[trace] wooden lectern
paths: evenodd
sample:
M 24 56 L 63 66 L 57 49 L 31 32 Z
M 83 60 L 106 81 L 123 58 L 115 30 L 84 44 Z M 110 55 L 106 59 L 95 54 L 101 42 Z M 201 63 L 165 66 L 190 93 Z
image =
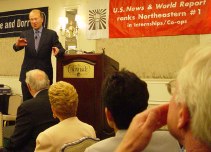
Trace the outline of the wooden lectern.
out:
M 114 135 L 113 131 L 107 124 L 104 113 L 104 108 L 103 104 L 101 100 L 101 86 L 104 79 L 107 75 L 115 71 L 119 71 L 119 63 L 102 53 L 103 54 L 81 54 L 65 55 L 62 57 L 57 59 L 57 81 L 65 81 L 71 83 L 75 87 L 77 91 L 79 96 L 79 100 L 78 111 L 77 115 L 79 119 L 91 125 L 95 128 L 98 138 L 103 139 Z

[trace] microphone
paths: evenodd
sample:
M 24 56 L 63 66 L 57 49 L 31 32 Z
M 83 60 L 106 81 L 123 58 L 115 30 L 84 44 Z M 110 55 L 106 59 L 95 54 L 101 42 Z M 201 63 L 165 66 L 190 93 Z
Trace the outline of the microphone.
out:
M 37 39 L 37 36 L 35 36 L 35 39 Z

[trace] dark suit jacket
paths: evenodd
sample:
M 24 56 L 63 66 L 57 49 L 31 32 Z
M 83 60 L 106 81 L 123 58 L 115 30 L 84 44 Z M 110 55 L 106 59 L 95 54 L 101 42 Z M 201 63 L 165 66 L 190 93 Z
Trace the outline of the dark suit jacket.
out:
M 13 134 L 10 139 L 10 141 L 8 147 L 7 146 L 8 151 L 17 152 L 34 152 L 35 147 L 36 143 L 36 139 L 39 133 L 52 126 L 59 122 L 58 120 L 53 118 L 53 114 L 52 113 L 48 96 L 48 89 L 40 91 L 35 98 L 25 101 L 24 101 L 18 109 L 17 114 L 15 129 Z
M 33 29 L 25 31 L 22 32 L 20 36 L 21 38 L 25 38 L 27 41 L 27 46 L 25 46 L 25 52 L 24 58 L 21 69 L 19 80 L 22 82 L 25 82 L 26 72 L 31 70 L 34 69 L 39 69 L 43 71 L 48 75 L 49 79 L 51 82 L 52 84 L 53 76 L 53 70 L 51 60 L 52 47 L 58 47 L 59 51 L 59 54 L 56 56 L 58 57 L 63 55 L 65 51 L 58 39 L 58 36 L 56 32 L 55 31 L 43 28 L 39 44 L 38 50 L 36 53 L 35 46 L 34 33 Z M 16 51 L 18 51 L 24 48 L 24 47 L 16 47 L 15 43 L 12 48 Z

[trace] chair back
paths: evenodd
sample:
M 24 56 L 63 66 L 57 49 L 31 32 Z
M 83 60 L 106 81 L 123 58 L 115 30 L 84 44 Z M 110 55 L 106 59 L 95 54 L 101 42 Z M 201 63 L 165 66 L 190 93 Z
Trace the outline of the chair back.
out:
M 68 143 L 64 144 L 61 149 L 60 152 L 84 152 L 86 148 L 99 141 L 101 140 L 98 138 L 86 137 L 82 137 L 81 139 Z
M 23 101 L 22 96 L 17 94 L 15 95 L 11 95 L 9 98 L 8 111 L 8 115 L 17 115 L 17 110 L 19 106 L 20 106 Z

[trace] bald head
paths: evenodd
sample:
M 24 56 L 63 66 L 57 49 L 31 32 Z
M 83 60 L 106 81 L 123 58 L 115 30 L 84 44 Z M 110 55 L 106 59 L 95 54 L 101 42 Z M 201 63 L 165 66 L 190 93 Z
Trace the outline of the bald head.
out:
M 38 91 L 40 90 L 49 88 L 50 82 L 48 77 L 45 72 L 42 71 L 38 69 L 33 69 L 35 70 L 28 71 L 26 74 L 26 80 L 25 80 L 28 85 L 30 85 L 31 89 L 36 90 L 34 91 Z

